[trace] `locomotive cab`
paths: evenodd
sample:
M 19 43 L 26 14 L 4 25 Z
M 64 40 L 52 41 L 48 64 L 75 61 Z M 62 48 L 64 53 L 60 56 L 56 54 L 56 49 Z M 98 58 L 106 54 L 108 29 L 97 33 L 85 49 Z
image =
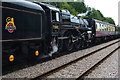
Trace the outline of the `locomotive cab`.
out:
M 60 10 L 57 8 L 51 5 L 39 2 L 33 2 L 41 6 L 45 11 L 47 19 L 46 20 L 45 24 L 47 24 L 47 27 L 49 34 L 47 39 L 48 43 L 51 43 L 47 45 L 50 46 L 51 46 L 51 52 L 50 50 L 49 55 L 54 53 L 58 51 L 58 44 L 56 43 L 60 43 L 58 41 L 58 37 L 60 34 L 60 20 L 61 22 L 60 17 Z
M 47 19 L 46 22 L 47 20 L 47 26 L 49 29 L 50 35 L 54 36 L 58 36 L 58 34 L 60 26 L 60 10 L 57 8 L 51 5 L 39 2 L 35 1 L 37 2 L 33 2 L 40 5 L 41 7 L 42 5 L 42 7 L 45 11 Z

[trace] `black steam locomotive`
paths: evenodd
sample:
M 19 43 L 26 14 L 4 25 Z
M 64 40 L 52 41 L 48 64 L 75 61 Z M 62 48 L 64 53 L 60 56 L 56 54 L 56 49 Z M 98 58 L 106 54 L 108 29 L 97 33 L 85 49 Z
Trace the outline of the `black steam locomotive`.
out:
M 96 20 L 92 19 L 93 18 L 82 19 L 82 18 L 71 15 L 69 11 L 67 10 L 61 10 L 53 6 L 43 3 L 39 2 L 19 1 L 14 1 L 5 0 L 0 7 L 2 10 L 2 56 L 3 64 L 9 63 L 21 60 L 27 59 L 32 61 L 38 58 L 42 58 L 44 57 L 51 56 L 53 53 L 63 51 L 61 50 L 65 50 L 70 51 L 74 49 L 78 49 L 87 45 L 89 44 L 87 43 L 94 43 L 96 38 Z M 105 35 L 103 34 L 101 38 L 111 36 L 111 34 L 103 36 Z M 112 34 L 112 36 L 117 36 L 117 34 Z M 101 24 L 102 22 L 97 21 Z M 114 32 L 115 32 L 115 30 L 111 31 Z

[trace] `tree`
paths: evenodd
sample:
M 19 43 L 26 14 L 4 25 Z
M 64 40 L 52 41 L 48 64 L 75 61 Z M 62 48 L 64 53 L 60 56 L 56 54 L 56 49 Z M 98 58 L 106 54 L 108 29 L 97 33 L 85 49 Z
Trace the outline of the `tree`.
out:
M 115 25 L 115 23 L 113 19 L 109 17 L 105 17 L 104 21 Z
M 76 15 L 79 13 L 70 5 L 66 2 L 63 2 L 65 3 L 61 5 L 60 9 L 65 9 L 69 10 L 71 14 Z
M 77 12 L 81 13 L 85 13 L 87 10 L 87 9 L 86 5 L 82 2 L 68 2 L 68 4 L 72 6 Z
M 104 17 L 102 13 L 100 11 L 93 8 L 91 13 L 90 14 L 89 12 L 87 16 L 91 16 L 89 15 L 92 14 L 92 17 L 95 19 L 101 20 L 102 21 L 107 22 L 111 24 L 114 24 L 115 26 L 115 23 L 113 19 L 109 17 Z

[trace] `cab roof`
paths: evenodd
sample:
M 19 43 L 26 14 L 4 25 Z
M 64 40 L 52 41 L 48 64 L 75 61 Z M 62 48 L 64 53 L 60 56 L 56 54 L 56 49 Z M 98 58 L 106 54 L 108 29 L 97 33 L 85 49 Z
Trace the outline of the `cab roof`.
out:
M 33 3 L 29 1 L 22 0 L 0 0 L 1 1 L 2 1 L 2 6 L 7 7 L 19 9 L 25 10 L 29 10 L 32 11 L 33 9 L 33 11 L 37 10 L 40 11 L 44 11 L 42 7 L 40 5 Z
M 54 6 L 49 4 L 43 3 L 36 1 L 33 2 L 40 4 L 38 5 L 42 5 L 52 10 L 57 11 L 61 11 L 59 9 Z

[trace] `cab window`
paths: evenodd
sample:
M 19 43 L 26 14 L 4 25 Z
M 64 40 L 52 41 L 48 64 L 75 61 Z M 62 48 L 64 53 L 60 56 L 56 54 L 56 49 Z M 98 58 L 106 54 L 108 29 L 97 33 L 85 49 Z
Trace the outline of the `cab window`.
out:
M 52 12 L 52 21 L 58 21 L 56 22 L 60 21 L 59 14 L 59 12 L 53 11 Z

